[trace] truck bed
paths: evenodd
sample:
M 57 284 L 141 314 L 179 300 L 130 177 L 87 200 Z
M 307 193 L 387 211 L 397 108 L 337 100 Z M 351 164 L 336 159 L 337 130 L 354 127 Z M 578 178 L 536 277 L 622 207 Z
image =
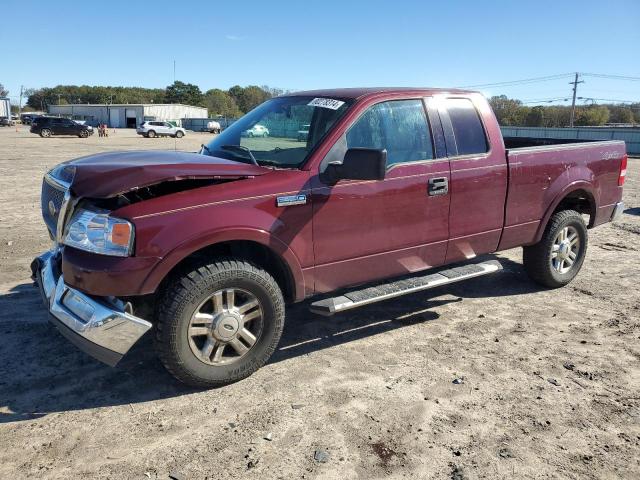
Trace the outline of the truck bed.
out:
M 532 244 L 538 241 L 547 218 L 560 200 L 570 193 L 576 197 L 576 201 L 591 207 L 584 212 L 590 214 L 589 227 L 593 227 L 610 220 L 615 204 L 621 200 L 622 188 L 618 186 L 618 178 L 622 159 L 625 154 L 625 143 L 621 141 L 583 141 L 555 139 L 516 138 L 508 137 L 504 139 L 509 171 L 508 190 L 505 208 L 505 225 L 500 244 L 500 250 L 516 246 Z

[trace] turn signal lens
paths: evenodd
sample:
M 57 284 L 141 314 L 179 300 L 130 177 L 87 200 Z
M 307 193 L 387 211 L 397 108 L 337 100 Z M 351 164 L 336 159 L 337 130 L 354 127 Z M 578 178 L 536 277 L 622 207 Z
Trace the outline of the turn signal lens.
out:
M 131 225 L 127 223 L 122 223 L 113 225 L 111 235 L 111 242 L 114 244 L 123 246 L 128 247 L 130 242 L 131 236 Z
M 623 186 L 626 178 L 626 174 L 628 158 L 628 155 L 625 154 L 622 158 L 619 177 L 618 182 L 618 186 Z

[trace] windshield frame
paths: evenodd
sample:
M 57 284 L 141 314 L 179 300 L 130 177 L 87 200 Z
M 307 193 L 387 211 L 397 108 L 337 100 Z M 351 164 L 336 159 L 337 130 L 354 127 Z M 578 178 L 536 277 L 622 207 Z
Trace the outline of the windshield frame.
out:
M 324 95 L 320 96 L 291 94 L 271 98 L 245 114 L 226 128 L 223 132 L 204 144 L 199 153 L 208 156 L 222 158 L 233 161 L 242 162 L 237 155 L 224 156 L 219 154 L 225 150 L 220 147 L 231 144 L 230 139 L 238 138 L 238 146 L 243 138 L 242 133 L 251 129 L 256 125 L 260 125 L 266 114 L 261 112 L 271 103 L 284 101 L 288 99 L 304 99 L 307 103 L 317 98 L 336 100 L 343 102 L 345 107 L 341 106 L 331 125 L 317 140 L 298 164 L 284 163 L 280 165 L 270 159 L 257 159 L 258 164 L 263 167 L 302 170 L 325 140 L 335 129 L 353 108 L 356 102 L 352 98 Z M 318 109 L 333 110 L 316 105 L 311 118 L 305 125 L 312 124 Z M 248 155 L 245 164 L 250 160 Z M 225 135 L 229 131 L 234 133 Z

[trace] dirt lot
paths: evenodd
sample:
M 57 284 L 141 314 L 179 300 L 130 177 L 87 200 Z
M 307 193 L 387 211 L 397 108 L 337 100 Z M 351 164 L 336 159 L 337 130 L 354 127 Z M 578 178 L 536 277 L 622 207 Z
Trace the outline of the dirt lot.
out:
M 327 319 L 309 314 L 304 303 L 289 309 L 283 340 L 272 361 L 249 379 L 228 387 L 207 391 L 190 390 L 173 381 L 155 358 L 145 337 L 115 370 L 82 354 L 50 327 L 39 297 L 30 280 L 29 262 L 50 245 L 39 213 L 39 192 L 42 173 L 62 160 L 102 151 L 124 149 L 195 149 L 210 135 L 193 133 L 180 140 L 137 138 L 133 132 L 119 131 L 108 138 L 40 138 L 21 129 L 0 128 L 0 477 L 5 478 L 239 478 L 492 478 L 640 478 L 640 160 L 630 160 L 625 199 L 628 209 L 619 222 L 591 231 L 588 256 L 580 276 L 567 288 L 547 292 L 528 280 L 522 268 L 520 249 L 498 255 L 506 270 L 494 276 L 369 307 Z

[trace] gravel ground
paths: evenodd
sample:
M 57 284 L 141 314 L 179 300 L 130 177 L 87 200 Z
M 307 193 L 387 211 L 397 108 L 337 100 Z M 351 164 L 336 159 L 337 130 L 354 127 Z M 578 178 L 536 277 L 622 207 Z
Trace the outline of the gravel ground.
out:
M 305 303 L 290 307 L 282 343 L 271 362 L 247 380 L 224 388 L 202 392 L 183 387 L 170 377 L 154 357 L 149 339 L 144 338 L 115 370 L 101 364 L 75 349 L 50 326 L 37 292 L 29 278 L 29 262 L 50 245 L 39 211 L 39 192 L 42 173 L 62 160 L 102 151 L 132 149 L 195 149 L 211 136 L 191 133 L 181 140 L 137 138 L 132 131 L 119 130 L 107 138 L 39 138 L 21 127 L 0 129 L 0 446 L 0 476 L 4 478 L 228 478 L 492 478 L 640 478 L 640 315 L 638 283 L 640 279 L 640 159 L 630 159 L 625 195 L 627 210 L 619 221 L 591 231 L 589 250 L 582 272 L 572 284 L 560 290 L 544 290 L 528 280 L 521 266 L 521 252 L 518 248 L 497 255 L 506 269 L 502 273 L 325 318 L 311 315 Z

